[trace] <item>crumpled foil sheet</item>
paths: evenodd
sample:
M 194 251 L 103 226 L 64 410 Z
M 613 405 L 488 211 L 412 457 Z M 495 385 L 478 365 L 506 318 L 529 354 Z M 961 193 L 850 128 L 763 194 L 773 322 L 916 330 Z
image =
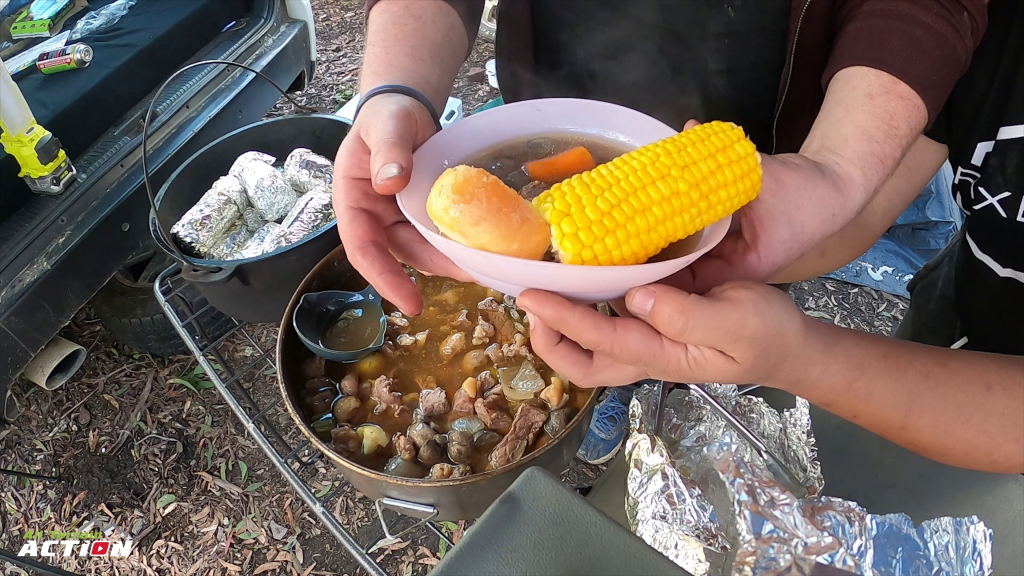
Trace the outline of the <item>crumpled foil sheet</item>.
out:
M 330 193 L 333 179 L 333 165 L 331 161 L 305 148 L 297 148 L 290 153 L 283 164 L 283 174 L 287 182 L 299 193 L 303 194 L 315 191 Z
M 726 406 L 795 472 L 813 496 L 801 501 L 777 484 L 751 447 L 698 398 L 681 388 L 672 392 L 664 405 L 661 437 L 653 435 L 657 389 L 650 384 L 638 390 L 630 406 L 631 432 L 625 444 L 628 468 L 626 510 L 633 532 L 695 576 L 727 574 L 759 576 L 808 575 L 817 564 L 864 576 L 984 575 L 992 572 L 992 532 L 977 517 L 933 519 L 916 526 L 906 514 L 872 515 L 853 502 L 819 495 L 824 485 L 817 460 L 808 402 L 798 397 L 796 407 L 780 414 L 758 398 L 739 395 L 735 385 L 706 385 L 705 389 Z
M 241 215 L 239 195 L 244 199 L 244 192 L 236 179 L 223 177 L 214 182 L 213 186 L 171 228 L 172 238 L 182 251 L 193 257 L 205 258 Z
M 271 165 L 256 161 L 249 161 L 238 168 L 237 174 L 252 205 L 257 208 L 264 220 L 269 222 L 278 220 L 287 214 L 295 203 L 298 196 L 296 192 L 284 179 L 281 173 Z

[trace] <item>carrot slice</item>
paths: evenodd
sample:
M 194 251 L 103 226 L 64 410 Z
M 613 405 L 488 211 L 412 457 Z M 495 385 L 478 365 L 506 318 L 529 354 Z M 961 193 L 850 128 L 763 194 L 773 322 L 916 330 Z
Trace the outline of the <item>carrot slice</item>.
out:
M 531 179 L 543 182 L 547 184 L 554 184 L 562 181 L 572 176 L 595 168 L 596 165 L 588 149 L 582 146 L 576 146 L 562 153 L 543 159 L 527 162 L 524 167 Z

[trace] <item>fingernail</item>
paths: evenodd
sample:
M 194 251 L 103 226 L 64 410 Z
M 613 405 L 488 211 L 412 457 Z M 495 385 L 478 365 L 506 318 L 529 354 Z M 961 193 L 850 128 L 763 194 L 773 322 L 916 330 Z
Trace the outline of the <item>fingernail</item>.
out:
M 398 163 L 389 163 L 380 168 L 377 173 L 375 179 L 375 183 L 381 183 L 392 178 L 399 176 L 404 172 L 404 167 Z
M 646 317 L 652 309 L 655 301 L 655 292 L 647 288 L 639 288 L 633 292 L 632 296 L 627 304 L 629 311 L 634 315 Z

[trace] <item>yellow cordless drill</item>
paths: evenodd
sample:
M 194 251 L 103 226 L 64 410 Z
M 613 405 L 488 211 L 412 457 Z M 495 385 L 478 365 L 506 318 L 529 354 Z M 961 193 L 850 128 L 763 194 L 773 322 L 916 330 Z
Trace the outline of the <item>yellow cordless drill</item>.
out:
M 76 171 L 69 160 L 58 139 L 47 130 L 37 123 L 24 97 L 5 66 L 0 62 L 0 132 L 0 142 L 7 153 L 16 158 L 21 168 L 20 174 L 33 191 L 45 194 L 61 194 L 76 175 Z

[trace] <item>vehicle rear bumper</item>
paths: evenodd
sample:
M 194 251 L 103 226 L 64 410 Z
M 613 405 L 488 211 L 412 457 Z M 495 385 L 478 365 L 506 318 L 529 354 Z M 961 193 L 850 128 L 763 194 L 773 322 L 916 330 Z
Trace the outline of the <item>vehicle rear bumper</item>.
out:
M 140 138 L 135 133 L 130 145 L 106 153 L 92 149 L 75 161 L 83 177 L 66 194 L 75 198 L 48 215 L 52 220 L 19 246 L 4 246 L 18 252 L 0 271 L 0 403 L 6 396 L 9 386 L 34 356 L 111 277 L 118 268 L 132 256 L 153 249 L 147 226 L 149 206 L 142 180 Z M 198 149 L 231 130 L 261 119 L 281 96 L 268 82 L 247 72 L 214 66 L 197 81 L 180 88 L 178 98 L 157 117 L 150 132 L 148 160 L 154 193 L 172 171 Z M 310 55 L 311 34 L 304 21 L 290 20 L 275 11 L 269 27 L 234 60 L 261 71 L 285 88 L 304 72 L 311 79 L 314 65 Z

